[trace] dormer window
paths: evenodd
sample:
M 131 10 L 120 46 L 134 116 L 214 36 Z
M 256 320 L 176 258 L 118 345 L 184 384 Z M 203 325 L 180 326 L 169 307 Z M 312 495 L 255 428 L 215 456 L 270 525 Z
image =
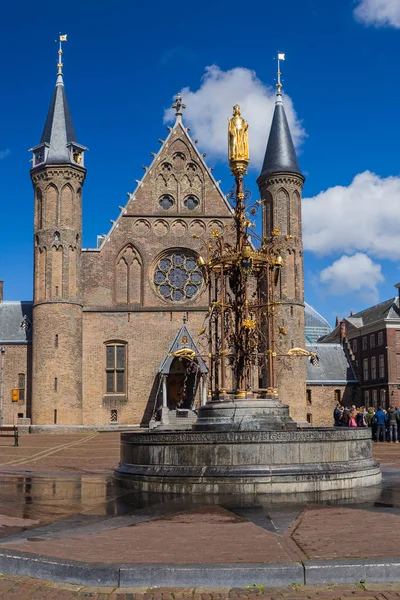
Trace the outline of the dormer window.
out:
M 34 166 L 36 166 L 44 162 L 44 150 L 42 149 L 37 151 L 36 151 L 34 155 Z
M 76 164 L 77 165 L 84 166 L 84 151 L 88 149 L 87 148 L 76 143 L 77 142 L 72 142 L 67 145 L 69 150 L 69 154 L 71 162 Z
M 77 150 L 73 150 L 73 155 L 72 153 L 73 159 L 73 161 L 78 164 L 82 164 L 83 153 L 82 152 Z

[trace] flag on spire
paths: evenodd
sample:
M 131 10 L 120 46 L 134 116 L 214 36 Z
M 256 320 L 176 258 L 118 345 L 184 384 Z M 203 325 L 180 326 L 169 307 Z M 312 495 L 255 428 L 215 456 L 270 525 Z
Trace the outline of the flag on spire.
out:
M 67 41 L 67 34 L 63 34 L 65 35 L 60 35 L 59 40 L 62 41 Z
M 285 54 L 283 53 L 278 53 L 278 60 L 285 60 Z

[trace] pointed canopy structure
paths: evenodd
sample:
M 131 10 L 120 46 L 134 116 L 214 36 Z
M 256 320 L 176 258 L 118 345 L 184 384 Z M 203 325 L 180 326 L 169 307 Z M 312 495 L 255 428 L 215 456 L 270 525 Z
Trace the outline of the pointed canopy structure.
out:
M 159 373 L 163 375 L 168 375 L 173 361 L 177 357 L 179 357 L 179 352 L 185 349 L 193 351 L 196 355 L 195 359 L 199 367 L 200 373 L 207 373 L 208 369 L 203 359 L 199 354 L 197 347 L 185 323 L 183 325 L 177 333 L 166 355 L 159 368 Z
M 260 177 L 274 173 L 285 172 L 302 175 L 298 162 L 285 111 L 280 90 L 277 92 L 277 98 L 270 132 L 263 164 Z

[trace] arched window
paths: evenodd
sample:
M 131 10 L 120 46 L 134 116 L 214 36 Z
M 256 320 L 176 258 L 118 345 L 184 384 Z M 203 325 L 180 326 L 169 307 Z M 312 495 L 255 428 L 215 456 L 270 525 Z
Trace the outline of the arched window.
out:
M 106 359 L 106 394 L 126 394 L 126 374 L 127 344 L 124 342 L 110 342 L 105 345 L 106 353 L 105 361 Z
M 117 259 L 116 268 L 116 302 L 122 304 L 137 304 L 142 302 L 142 261 L 138 251 L 134 248 L 132 244 L 128 244 L 120 253 Z
M 42 229 L 43 225 L 43 197 L 40 188 L 37 188 L 36 192 L 37 204 L 37 229 Z

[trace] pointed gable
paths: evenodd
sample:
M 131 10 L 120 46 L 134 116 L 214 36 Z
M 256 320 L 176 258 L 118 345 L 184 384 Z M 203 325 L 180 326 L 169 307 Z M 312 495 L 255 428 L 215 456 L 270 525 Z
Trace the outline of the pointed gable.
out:
M 208 369 L 203 359 L 200 355 L 197 347 L 185 323 L 180 329 L 176 335 L 164 359 L 159 368 L 159 373 L 165 375 L 169 374 L 173 360 L 177 357 L 176 353 L 186 350 L 192 350 L 195 354 L 195 359 L 198 364 L 201 373 L 207 373 Z
M 214 177 L 187 131 L 180 121 L 177 121 L 146 171 L 141 181 L 137 181 L 137 189 L 131 195 L 125 210 L 130 214 L 143 214 L 156 215 L 161 217 L 179 213 L 183 216 L 208 215 L 218 215 L 224 217 L 232 216 L 231 208 Z M 163 201 L 163 196 L 169 196 Z

